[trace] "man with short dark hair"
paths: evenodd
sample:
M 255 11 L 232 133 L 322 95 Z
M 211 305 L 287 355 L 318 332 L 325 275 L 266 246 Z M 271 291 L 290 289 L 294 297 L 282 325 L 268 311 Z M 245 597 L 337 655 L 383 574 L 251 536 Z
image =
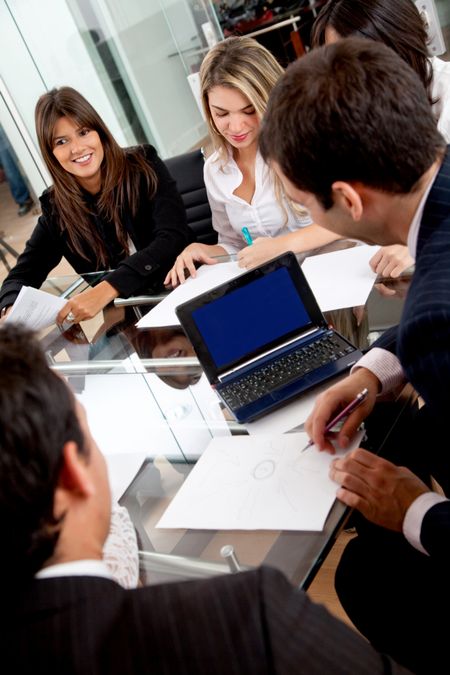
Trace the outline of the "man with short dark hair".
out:
M 102 560 L 102 550 L 110 521 L 110 495 L 104 459 L 90 434 L 83 411 L 62 379 L 47 367 L 44 356 L 30 333 L 20 328 L 4 324 L 0 329 L 0 524 L 2 535 L 1 577 L 3 581 L 0 637 L 2 673 L 106 674 L 184 673 L 233 675 L 239 673 L 382 674 L 407 672 L 387 657 L 378 653 L 362 638 L 319 606 L 312 604 L 303 592 L 295 590 L 278 571 L 267 568 L 213 579 L 124 590 L 110 578 Z
M 448 671 L 447 623 L 440 618 L 439 604 L 446 610 L 450 603 L 450 581 L 447 564 L 450 557 L 450 501 L 411 477 L 410 468 L 429 485 L 433 476 L 447 493 L 450 488 L 450 454 L 444 446 L 448 444 L 447 421 L 450 398 L 450 153 L 436 127 L 423 85 L 407 64 L 388 47 L 368 40 L 352 38 L 313 51 L 293 64 L 275 87 L 263 123 L 260 143 L 263 157 L 273 165 L 290 197 L 310 210 L 313 221 L 342 236 L 374 244 L 406 244 L 417 264 L 399 327 L 385 333 L 345 379 L 320 396 L 305 427 L 320 449 L 332 450 L 324 431 L 328 420 L 366 386 L 370 392 L 365 402 L 347 419 L 338 436 L 343 447 L 373 409 L 378 393 L 386 394 L 408 380 L 425 402 L 408 432 L 408 438 L 382 459 L 360 448 L 332 464 L 331 475 L 342 486 L 336 496 L 365 516 L 358 519 L 358 536 L 348 544 L 337 571 L 336 585 L 341 601 L 353 622 L 379 650 L 384 650 L 416 672 L 431 673 Z

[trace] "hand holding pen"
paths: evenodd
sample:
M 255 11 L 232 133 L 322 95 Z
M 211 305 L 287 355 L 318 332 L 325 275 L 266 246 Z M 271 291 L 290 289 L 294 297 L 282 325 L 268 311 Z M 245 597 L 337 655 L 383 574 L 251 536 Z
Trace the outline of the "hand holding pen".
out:
M 253 244 L 253 240 L 251 235 L 247 227 L 242 227 L 242 229 L 241 229 L 243 237 L 247 245 L 251 245 Z
M 361 392 L 359 392 L 355 398 L 346 406 L 329 422 L 327 424 L 325 428 L 325 434 L 329 433 L 333 428 L 337 424 L 348 416 L 367 398 L 368 394 L 368 389 L 364 388 Z M 314 441 L 311 438 L 304 448 L 302 448 L 300 452 L 303 452 L 313 445 L 314 445 Z

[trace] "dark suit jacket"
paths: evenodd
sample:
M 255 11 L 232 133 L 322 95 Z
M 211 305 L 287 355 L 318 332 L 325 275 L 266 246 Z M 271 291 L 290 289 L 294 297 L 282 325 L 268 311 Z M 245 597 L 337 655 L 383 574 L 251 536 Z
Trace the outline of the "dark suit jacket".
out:
M 417 246 L 415 271 L 406 300 L 400 326 L 380 338 L 374 346 L 386 348 L 398 355 L 408 380 L 427 404 L 421 414 L 424 429 L 418 440 L 431 472 L 450 495 L 450 456 L 448 426 L 450 418 L 450 145 L 428 196 L 420 226 Z M 450 558 L 450 502 L 431 508 L 423 523 L 421 537 L 424 546 L 430 553 Z
M 162 282 L 180 252 L 195 238 L 186 221 L 186 213 L 181 197 L 177 191 L 175 182 L 152 146 L 144 145 L 142 150 L 147 162 L 154 169 L 157 179 L 157 190 L 153 197 L 149 196 L 144 177 L 141 182 L 139 207 L 135 217 L 131 218 L 127 204 L 122 205 L 122 221 L 138 252 L 125 258 L 115 232 L 114 225 L 99 216 L 96 197 L 85 193 L 85 201 L 92 214 L 92 228 L 97 230 L 107 247 L 112 272 L 104 277 L 119 292 L 120 296 L 127 297 L 152 287 L 156 290 L 162 288 Z M 58 215 L 53 202 L 51 187 L 40 197 L 42 213 L 22 254 L 0 289 L 0 308 L 13 303 L 23 285 L 39 288 L 50 272 L 64 256 L 78 274 L 98 271 L 98 264 L 92 250 L 86 249 L 86 259 L 70 247 L 66 232 L 61 230 Z
M 278 571 L 263 567 L 256 571 L 206 580 L 167 584 L 126 591 L 112 581 L 93 577 L 64 577 L 34 581 L 7 608 L 3 598 L 0 636 L 2 673 L 59 675 L 86 674 L 125 675 L 166 674 L 225 675 L 264 673 L 292 673 L 310 675 L 361 675 L 408 672 L 374 650 L 363 638 L 333 617 L 323 608 L 310 602 L 305 593 L 295 590 Z

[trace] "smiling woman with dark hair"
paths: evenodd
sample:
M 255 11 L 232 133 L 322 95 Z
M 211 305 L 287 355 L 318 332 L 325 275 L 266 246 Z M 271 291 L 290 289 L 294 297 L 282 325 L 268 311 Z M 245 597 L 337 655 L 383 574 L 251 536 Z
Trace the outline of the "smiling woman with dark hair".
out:
M 80 93 L 69 87 L 60 87 L 41 96 L 36 107 L 36 130 L 42 154 L 54 184 L 40 196 L 42 214 L 23 253 L 2 286 L 0 293 L 0 310 L 4 315 L 24 284 L 38 288 L 64 256 L 78 274 L 108 270 L 100 283 L 69 300 L 58 315 L 58 321 L 78 321 L 92 317 L 117 296 L 127 297 L 137 292 L 160 289 L 164 278 L 177 256 L 194 237 L 187 226 L 184 207 L 173 180 L 154 148 L 149 145 L 121 149 L 96 111 Z

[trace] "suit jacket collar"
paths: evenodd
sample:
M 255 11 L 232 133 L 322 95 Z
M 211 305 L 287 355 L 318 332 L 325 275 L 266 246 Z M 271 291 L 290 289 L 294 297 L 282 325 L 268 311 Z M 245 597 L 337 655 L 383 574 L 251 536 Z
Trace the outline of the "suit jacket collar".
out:
M 440 222 L 450 216 L 450 146 L 448 146 L 444 156 L 442 164 L 436 176 L 425 205 L 420 226 L 417 245 L 417 255 L 419 255 L 424 245 L 428 238 L 436 229 Z

